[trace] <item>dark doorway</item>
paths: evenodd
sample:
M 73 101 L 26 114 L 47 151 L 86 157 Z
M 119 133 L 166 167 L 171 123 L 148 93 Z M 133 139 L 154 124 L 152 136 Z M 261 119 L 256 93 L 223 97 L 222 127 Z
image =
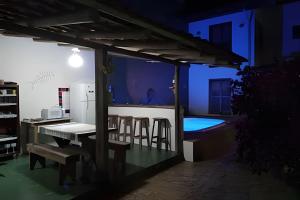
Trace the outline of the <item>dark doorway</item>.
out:
M 210 79 L 209 82 L 209 113 L 211 114 L 215 114 L 230 115 L 231 113 L 231 79 Z
M 232 22 L 225 22 L 227 23 L 223 23 L 209 26 L 209 40 L 220 47 L 231 51 L 232 49 Z

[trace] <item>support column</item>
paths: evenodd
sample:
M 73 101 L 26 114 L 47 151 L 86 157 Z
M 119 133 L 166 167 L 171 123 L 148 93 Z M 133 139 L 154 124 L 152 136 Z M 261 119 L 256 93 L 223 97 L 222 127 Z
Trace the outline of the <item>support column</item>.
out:
M 174 91 L 175 99 L 175 138 L 175 142 L 177 154 L 180 155 L 183 153 L 183 139 L 182 132 L 183 126 L 181 116 L 180 100 L 179 88 L 179 70 L 180 66 L 176 64 L 175 69 L 175 93 Z
M 102 181 L 106 181 L 108 178 L 108 101 L 106 87 L 107 79 L 106 75 L 103 71 L 105 64 L 107 60 L 107 51 L 104 49 L 95 49 L 95 65 L 96 99 L 96 164 L 99 177 Z

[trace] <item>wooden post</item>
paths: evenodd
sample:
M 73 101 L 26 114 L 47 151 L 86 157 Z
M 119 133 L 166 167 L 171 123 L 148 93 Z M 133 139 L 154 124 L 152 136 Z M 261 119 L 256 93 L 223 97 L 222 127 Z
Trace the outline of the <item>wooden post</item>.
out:
M 176 64 L 175 69 L 175 93 L 174 91 L 175 95 L 175 142 L 177 154 L 179 155 L 183 153 L 183 147 L 182 128 L 182 123 L 180 110 L 179 85 L 179 70 L 180 66 Z
M 107 58 L 107 51 L 104 49 L 95 49 L 95 65 L 96 97 L 96 164 L 99 177 L 102 181 L 108 181 L 108 101 L 106 87 L 107 78 L 105 73 L 103 71 Z

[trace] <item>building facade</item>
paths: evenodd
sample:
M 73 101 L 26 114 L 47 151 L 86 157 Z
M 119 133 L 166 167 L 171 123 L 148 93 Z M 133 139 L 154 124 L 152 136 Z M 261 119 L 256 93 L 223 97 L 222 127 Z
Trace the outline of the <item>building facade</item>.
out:
M 250 63 L 244 63 L 243 66 L 248 65 L 252 65 L 254 61 L 254 21 L 253 19 L 255 14 L 251 11 L 244 11 L 194 22 L 189 24 L 189 32 L 193 34 L 196 37 L 200 37 L 207 40 L 212 40 L 226 48 L 248 59 Z M 221 67 L 212 68 L 207 65 L 191 65 L 189 78 L 189 110 L 190 114 L 196 115 L 212 113 L 230 114 L 230 96 L 228 99 L 228 92 L 219 91 L 219 89 L 228 90 L 229 80 L 238 78 L 236 74 L 238 70 Z
M 248 65 L 253 66 L 258 66 L 271 64 L 300 51 L 300 1 L 271 7 L 265 7 L 253 10 L 247 10 L 193 22 L 189 23 L 189 32 L 195 36 L 208 40 L 224 48 L 226 48 L 248 59 L 248 62 L 244 63 L 241 67 Z M 231 114 L 230 103 L 230 80 L 238 79 L 237 70 L 221 67 L 212 68 L 206 65 L 191 65 L 189 76 L 189 111 L 191 115 L 212 114 Z

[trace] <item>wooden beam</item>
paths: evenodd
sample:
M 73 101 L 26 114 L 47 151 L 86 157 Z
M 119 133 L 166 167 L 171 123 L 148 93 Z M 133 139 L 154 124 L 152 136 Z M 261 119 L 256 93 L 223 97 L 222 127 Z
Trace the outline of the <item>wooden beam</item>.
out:
M 57 42 L 52 40 L 40 38 L 33 38 L 31 39 L 35 42 L 40 42 L 53 43 L 57 43 Z
M 141 31 L 136 31 L 138 32 L 128 32 L 110 33 L 104 33 L 98 32 L 90 33 L 82 35 L 81 36 L 82 38 L 87 39 L 102 40 L 104 39 L 109 40 L 113 40 L 117 39 L 120 40 L 137 39 L 147 39 L 149 34 L 145 32 Z
M 31 36 L 30 35 L 22 34 L 15 32 L 8 31 L 4 30 L 3 32 L 2 30 L 0 34 L 4 35 L 4 36 L 17 37 L 30 38 Z
M 223 61 L 217 60 L 214 62 L 208 63 L 208 62 L 204 60 L 205 61 L 201 60 L 191 60 L 188 59 L 184 60 L 191 64 L 208 65 L 212 68 L 217 67 L 215 68 L 220 67 L 225 67 L 229 68 L 238 69 L 240 68 L 240 65 L 228 62 L 229 61 Z M 180 62 L 183 61 L 179 59 L 176 61 Z
M 161 54 L 158 56 L 163 57 L 167 59 L 176 60 L 180 60 L 180 61 L 184 60 L 189 62 L 196 61 L 201 61 L 202 63 L 211 64 L 215 63 L 217 59 L 216 57 L 210 56 L 204 56 L 188 55 L 189 54 L 185 55 L 177 55 L 165 54 Z
M 180 102 L 179 85 L 180 85 L 179 80 L 180 82 L 179 75 L 180 77 L 179 70 L 180 72 L 180 67 L 179 65 L 175 65 L 175 78 L 174 76 L 175 82 L 175 90 L 174 94 L 175 102 L 175 148 L 177 152 L 178 155 L 182 155 L 183 153 L 183 141 L 182 134 L 183 122 L 181 118 L 181 114 L 180 109 L 181 111 Z
M 198 51 L 189 49 L 185 49 L 183 48 L 181 49 L 144 49 L 139 51 L 139 52 L 148 53 L 156 53 L 156 55 L 167 58 L 168 59 L 175 60 L 179 59 L 184 60 L 197 60 L 208 61 L 208 63 L 214 62 L 214 60 L 216 60 L 215 56 L 210 55 L 206 53 L 202 53 Z
M 242 62 L 246 61 L 246 59 L 238 55 L 228 51 L 221 49 L 216 46 L 211 44 L 211 43 L 194 38 L 187 37 L 187 34 L 181 33 L 177 33 L 166 28 L 158 24 L 155 24 L 146 19 L 131 13 L 125 12 L 122 10 L 114 8 L 102 2 L 93 0 L 75 0 L 75 1 L 91 8 L 96 9 L 106 14 L 125 21 L 139 26 L 146 29 L 146 30 L 150 30 L 165 37 L 179 42 L 185 45 L 196 48 L 196 49 L 200 50 L 204 49 L 211 53 L 216 55 L 225 56 L 230 60 L 234 60 L 237 62 Z
M 140 50 L 140 52 L 145 53 L 152 53 L 169 54 L 182 55 L 186 55 L 186 54 L 190 55 L 199 56 L 204 54 L 200 52 L 201 51 L 187 49 L 181 48 L 183 49 L 144 49 Z
M 94 14 L 90 11 L 85 10 L 81 11 L 73 12 L 61 15 L 48 17 L 43 18 L 39 18 L 34 20 L 29 21 L 21 22 L 18 24 L 34 27 L 43 27 L 56 26 L 69 25 L 76 24 L 93 23 L 93 19 L 92 19 Z
M 86 40 L 79 38 L 68 36 L 61 34 L 48 31 L 35 28 L 31 27 L 28 27 L 16 24 L 0 21 L 0 29 L 4 29 L 10 31 L 27 35 L 30 35 L 34 37 L 39 37 L 59 42 L 72 44 L 82 46 L 89 47 L 95 49 L 106 49 L 107 51 L 114 52 L 131 56 L 135 57 L 139 57 L 151 60 L 155 60 L 175 65 L 175 64 L 180 64 L 177 62 L 156 56 L 153 56 L 137 52 L 130 51 L 114 47 L 101 44 L 88 40 Z
M 76 45 L 72 44 L 62 43 L 57 43 L 58 46 L 63 47 L 67 47 L 76 48 L 84 50 L 94 50 L 92 48 L 81 46 Z
M 105 63 L 107 59 L 107 52 L 103 49 L 95 49 L 95 70 L 96 92 L 96 150 L 95 148 L 96 154 L 96 164 L 97 170 L 99 177 L 104 182 L 108 180 L 108 101 L 107 88 L 106 90 L 107 80 L 106 74 L 104 74 L 104 69 L 106 65 Z
M 102 42 L 106 44 L 110 44 L 114 46 L 125 47 L 132 47 L 140 49 L 146 49 L 144 48 L 151 49 L 177 49 L 181 47 L 177 44 L 173 42 L 169 42 L 154 40 L 135 40 L 131 39 L 133 40 L 96 40 L 101 43 Z

